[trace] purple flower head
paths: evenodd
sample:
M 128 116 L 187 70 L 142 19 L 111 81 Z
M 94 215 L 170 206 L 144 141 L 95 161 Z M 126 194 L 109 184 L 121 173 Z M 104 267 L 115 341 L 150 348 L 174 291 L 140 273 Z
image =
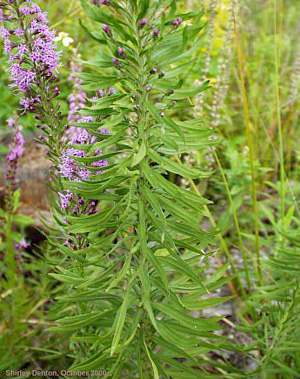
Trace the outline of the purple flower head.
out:
M 26 16 L 31 14 L 32 9 L 30 9 L 32 8 L 26 5 L 24 5 L 20 10 L 22 14 Z
M 104 159 L 105 160 L 100 160 L 92 163 L 92 166 L 95 167 L 104 167 L 108 166 L 108 161 Z
M 100 133 L 104 135 L 109 135 L 110 134 L 108 129 L 106 128 L 102 128 L 101 130 L 100 128 Z M 98 155 L 100 154 L 95 153 Z M 102 155 L 102 152 L 101 153 Z
M 87 144 L 91 137 L 87 130 L 82 128 L 75 128 L 76 130 L 73 134 L 70 140 L 70 144 Z
M 16 125 L 15 124 L 16 120 L 13 118 L 10 118 L 6 120 L 6 121 L 8 125 L 8 126 L 12 128 L 12 127 Z
M 90 123 L 93 122 L 93 116 L 83 116 L 81 117 L 82 121 L 82 122 L 86 123 Z
M 114 65 L 118 65 L 120 63 L 118 59 L 117 58 L 113 58 L 112 61 L 112 62 Z
M 116 90 L 112 87 L 110 88 L 109 88 L 108 92 L 111 96 L 112 95 L 116 94 Z
M 18 243 L 19 248 L 24 249 L 28 248 L 30 246 L 30 242 L 29 244 L 25 239 L 26 238 L 22 238 L 22 239 L 19 243 L 19 245 Z
M 157 68 L 155 67 L 153 67 L 150 72 L 152 73 L 150 74 L 155 74 L 157 72 Z
M 29 90 L 34 84 L 36 77 L 36 75 L 33 69 L 25 69 L 21 67 L 20 63 L 16 62 L 18 63 L 13 63 L 10 68 L 10 71 L 12 83 L 11 86 L 13 87 L 17 87 L 21 92 L 25 92 Z
M 4 40 L 10 36 L 10 34 L 8 30 L 9 29 L 7 29 L 3 26 L 1 26 L 0 31 L 1 35 Z
M 147 93 L 148 92 L 151 91 L 152 88 L 151 85 L 147 85 L 146 88 Z
M 148 20 L 145 18 L 143 18 L 140 22 L 140 26 L 143 27 L 147 24 Z
M 14 246 L 18 253 L 14 257 L 15 259 L 21 262 L 23 261 L 22 258 L 23 257 L 26 250 L 30 245 L 30 243 L 29 243 L 23 238 L 19 243 L 15 243 Z
M 66 190 L 68 191 L 60 192 L 58 194 L 60 198 L 60 208 L 63 209 L 67 209 L 69 205 L 69 202 L 72 200 L 73 196 L 73 195 L 70 190 Z
M 20 29 L 16 29 L 15 31 L 14 29 L 14 35 L 19 36 L 20 37 L 24 35 L 24 30 Z

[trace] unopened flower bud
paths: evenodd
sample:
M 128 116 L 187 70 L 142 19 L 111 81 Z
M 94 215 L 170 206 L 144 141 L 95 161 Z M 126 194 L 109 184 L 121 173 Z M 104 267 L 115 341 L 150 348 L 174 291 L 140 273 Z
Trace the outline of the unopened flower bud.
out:
M 140 22 L 140 26 L 143 27 L 147 24 L 148 20 L 145 18 L 143 18 Z
M 118 54 L 122 57 L 126 56 L 125 55 L 125 53 L 123 47 L 119 47 L 118 50 Z
M 111 31 L 110 27 L 106 24 L 103 24 L 102 26 L 102 30 L 109 36 L 111 36 Z
M 173 26 L 177 27 L 182 23 L 182 19 L 183 18 L 179 17 L 175 20 L 172 20 L 171 22 Z

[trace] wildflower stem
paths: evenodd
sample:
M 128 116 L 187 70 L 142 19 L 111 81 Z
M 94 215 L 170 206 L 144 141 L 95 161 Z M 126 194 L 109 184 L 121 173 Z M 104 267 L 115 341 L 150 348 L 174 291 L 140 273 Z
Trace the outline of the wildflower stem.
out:
M 275 83 L 276 105 L 277 116 L 278 132 L 279 153 L 280 167 L 280 218 L 282 223 L 282 227 L 284 227 L 285 207 L 285 177 L 284 156 L 284 152 L 282 131 L 281 114 L 281 110 L 279 88 L 279 57 L 278 44 L 277 21 L 277 2 L 278 1 L 274 0 L 274 28 L 275 44 L 274 48 L 275 60 Z M 281 244 L 283 243 L 283 239 L 281 236 Z
M 240 80 L 244 110 L 246 129 L 246 134 L 249 148 L 251 180 L 252 196 L 254 215 L 255 241 L 254 248 L 256 255 L 256 259 L 258 280 L 261 285 L 262 283 L 262 277 L 261 262 L 259 242 L 258 210 L 257 195 L 256 182 L 255 184 L 256 178 L 254 164 L 254 153 L 252 133 L 247 96 L 245 84 L 244 72 L 243 61 L 243 54 L 241 45 L 239 39 L 237 23 L 234 2 L 233 4 L 233 11 L 234 31 L 237 49 L 238 65 Z
M 213 148 L 213 154 L 219 168 L 225 187 L 226 191 L 230 204 L 235 224 L 238 236 L 239 243 L 242 254 L 243 261 L 245 270 L 247 286 L 250 294 L 252 293 L 251 282 L 246 255 L 245 248 L 242 239 L 241 231 L 235 206 L 225 174 L 222 166 L 216 151 Z

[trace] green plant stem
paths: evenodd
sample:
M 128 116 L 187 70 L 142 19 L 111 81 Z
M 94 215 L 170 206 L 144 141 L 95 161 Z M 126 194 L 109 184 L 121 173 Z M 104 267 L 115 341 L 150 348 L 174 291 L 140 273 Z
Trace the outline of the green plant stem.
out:
M 18 282 L 16 262 L 14 255 L 15 255 L 14 242 L 12 237 L 12 233 L 13 217 L 9 210 L 5 215 L 4 230 L 5 241 L 4 260 L 6 281 L 3 281 L 5 287 L 5 291 L 12 289 L 10 308 L 9 312 L 10 316 L 11 314 L 10 319 L 4 319 L 5 329 L 7 330 L 9 338 L 9 344 L 6 349 L 10 351 L 10 354 L 13 354 L 15 342 L 18 337 L 18 328 L 19 320 L 18 303 L 20 286 Z
M 247 286 L 250 294 L 252 293 L 251 282 L 251 281 L 248 268 L 248 263 L 246 258 L 246 254 L 242 238 L 241 231 L 235 206 L 230 190 L 225 173 L 222 166 L 218 156 L 215 150 L 213 148 L 213 154 L 219 168 L 225 187 L 226 191 L 230 204 L 235 224 L 238 236 L 239 243 L 242 254 L 243 262 L 245 270 Z
M 138 77 L 137 80 L 138 85 L 137 92 L 138 92 L 137 101 L 139 109 L 139 114 L 137 124 L 137 130 L 139 141 L 139 149 L 143 144 L 147 149 L 147 133 L 146 129 L 148 116 L 144 104 L 148 97 L 146 89 L 146 80 L 145 70 L 146 62 L 145 55 L 141 54 L 142 49 L 143 51 L 142 40 L 140 34 L 135 6 L 134 2 L 132 5 L 132 15 L 133 13 L 132 21 L 135 25 L 135 31 L 136 39 L 138 43 L 135 55 L 138 67 L 137 68 Z M 138 235 L 143 235 L 142 228 L 147 228 L 144 224 L 142 227 L 140 223 L 147 222 L 144 218 L 144 212 L 146 207 L 143 196 L 143 185 L 145 185 L 145 178 L 143 174 L 142 163 L 146 159 L 146 155 L 138 165 L 139 177 L 137 181 L 136 195 L 139 200 L 137 212 L 138 224 Z M 147 367 L 146 363 L 147 359 L 143 353 L 143 345 L 142 341 L 145 337 L 143 337 L 145 325 L 143 322 L 143 326 L 140 330 L 140 342 L 138 345 L 138 371 L 140 376 L 143 377 L 146 375 Z M 131 279 L 129 285 L 132 284 L 136 277 L 140 276 L 143 269 L 148 270 L 147 265 L 145 251 L 143 251 L 138 262 L 138 266 L 134 275 Z M 143 288 L 143 281 L 141 278 L 141 285 Z M 144 287 L 141 292 L 146 291 Z M 143 301 L 142 297 L 140 300 Z
M 252 195 L 254 214 L 255 239 L 255 243 L 254 247 L 256 255 L 256 260 L 258 280 L 261 285 L 263 281 L 262 276 L 261 261 L 259 245 L 259 236 L 258 213 L 258 208 L 255 178 L 254 159 L 254 153 L 252 132 L 251 128 L 249 111 L 244 75 L 243 58 L 243 54 L 241 45 L 239 40 L 235 9 L 233 3 L 233 9 L 234 31 L 236 43 L 238 60 L 238 64 L 241 87 L 244 110 L 246 129 L 247 140 L 249 148 L 250 160 L 251 181 Z
M 279 89 L 279 56 L 278 45 L 277 22 L 277 1 L 273 0 L 274 8 L 274 26 L 275 44 L 274 48 L 275 60 L 275 82 L 276 104 L 277 117 L 278 131 L 279 155 L 280 163 L 280 218 L 282 223 L 282 227 L 284 227 L 285 209 L 285 179 L 284 156 L 284 152 L 282 131 L 281 114 L 280 98 Z M 283 238 L 281 238 L 281 244 L 283 244 Z

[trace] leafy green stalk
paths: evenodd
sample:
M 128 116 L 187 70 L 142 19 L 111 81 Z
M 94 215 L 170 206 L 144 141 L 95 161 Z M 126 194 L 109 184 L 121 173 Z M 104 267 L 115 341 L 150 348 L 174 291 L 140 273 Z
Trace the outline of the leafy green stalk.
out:
M 91 106 L 84 108 L 81 115 L 93 117 L 92 123 L 80 123 L 75 126 L 86 128 L 96 139 L 95 144 L 80 147 L 86 151 L 85 157 L 76 160 L 79 164 L 93 161 L 93 151 L 100 149 L 109 162 L 103 171 L 84 181 L 64 181 L 63 185 L 84 198 L 98 201 L 98 213 L 66 216 L 66 231 L 89 237 L 89 245 L 61 247 L 65 260 L 53 276 L 65 284 L 68 292 L 58 297 L 62 316 L 53 330 L 69 333 L 78 353 L 73 370 L 92 370 L 103 366 L 108 369 L 107 377 L 131 377 L 138 375 L 143 378 L 188 376 L 197 377 L 200 369 L 206 377 L 211 362 L 204 356 L 222 342 L 213 332 L 219 328 L 216 318 L 192 317 L 191 312 L 201 310 L 201 299 L 211 291 L 230 281 L 232 277 L 222 278 L 227 266 L 221 268 L 211 277 L 205 279 L 203 263 L 209 258 L 204 249 L 214 242 L 215 230 L 203 231 L 201 227 L 205 206 L 209 202 L 198 194 L 186 190 L 168 180 L 169 174 L 178 178 L 199 179 L 208 175 L 198 167 L 192 168 L 177 162 L 175 157 L 188 153 L 192 149 L 209 147 L 212 131 L 206 127 L 201 119 L 193 119 L 189 99 L 207 88 L 207 83 L 190 89 L 182 78 L 195 51 L 199 49 L 202 36 L 201 12 L 178 13 L 176 1 L 110 1 L 106 6 L 91 5 L 88 1 L 82 0 L 83 7 L 97 27 L 96 31 L 82 23 L 86 32 L 100 44 L 99 54 L 86 64 L 88 71 L 78 75 L 83 81 L 82 88 L 88 91 L 100 91 L 101 96 L 91 98 Z M 206 306 L 213 306 L 215 299 L 209 299 Z M 177 357 L 182 358 L 183 363 L 178 366 Z M 105 134 L 100 132 L 104 128 L 110 132 Z M 173 116 L 178 113 L 182 115 L 177 119 Z M 99 23 L 103 25 L 99 34 Z

